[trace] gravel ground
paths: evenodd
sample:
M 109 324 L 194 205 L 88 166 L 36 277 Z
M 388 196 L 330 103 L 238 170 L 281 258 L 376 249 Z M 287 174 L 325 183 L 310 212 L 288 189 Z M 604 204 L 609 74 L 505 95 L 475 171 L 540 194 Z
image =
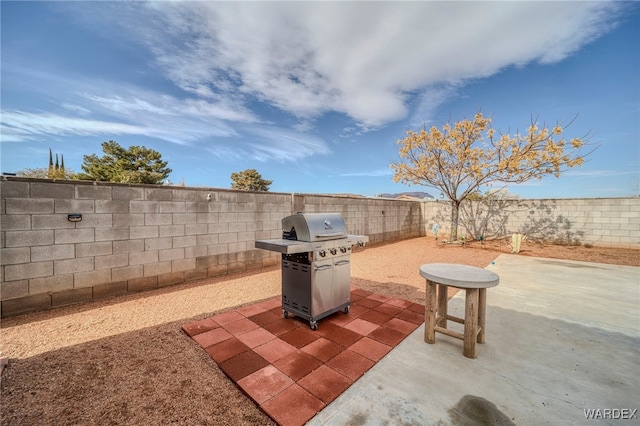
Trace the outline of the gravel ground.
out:
M 1 323 L 2 356 L 10 361 L 1 378 L 1 425 L 72 425 L 85 424 L 108 425 L 170 424 L 205 425 L 270 425 L 274 423 L 228 380 L 206 353 L 180 330 L 182 325 L 220 312 L 280 295 L 280 269 L 275 268 L 205 280 L 152 291 L 5 319 Z M 464 246 L 444 244 L 431 238 L 418 238 L 355 250 L 352 259 L 352 286 L 424 304 L 424 282 L 417 273 L 421 264 L 435 262 L 453 262 L 485 267 L 501 253 L 510 252 L 504 242 L 471 243 Z M 558 258 L 640 266 L 639 250 L 630 250 L 542 245 L 525 242 L 520 255 Z

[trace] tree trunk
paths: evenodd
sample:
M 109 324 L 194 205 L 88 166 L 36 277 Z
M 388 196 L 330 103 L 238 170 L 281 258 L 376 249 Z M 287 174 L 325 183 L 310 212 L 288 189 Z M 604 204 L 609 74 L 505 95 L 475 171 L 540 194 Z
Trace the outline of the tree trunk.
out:
M 451 230 L 450 235 L 450 242 L 453 242 L 457 240 L 458 230 L 459 210 L 461 202 L 457 200 L 451 200 L 451 221 L 450 226 Z

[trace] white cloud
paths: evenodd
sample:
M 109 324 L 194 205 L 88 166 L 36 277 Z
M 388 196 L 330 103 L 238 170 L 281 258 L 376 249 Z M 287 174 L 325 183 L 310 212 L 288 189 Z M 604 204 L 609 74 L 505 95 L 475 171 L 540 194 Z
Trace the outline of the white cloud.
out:
M 424 124 L 428 129 L 430 123 L 426 123 L 424 120 L 428 117 L 432 117 L 438 107 L 452 97 L 457 96 L 458 85 L 452 84 L 439 85 L 435 84 L 423 90 L 417 100 L 417 105 L 414 109 L 410 121 L 411 127 L 422 127 Z
M 323 139 L 302 133 L 265 126 L 255 126 L 248 129 L 253 135 L 252 140 L 248 145 L 251 149 L 250 156 L 256 160 L 261 161 L 265 161 L 269 159 L 274 159 L 280 161 L 296 161 L 314 155 L 325 155 L 331 152 Z
M 115 115 L 126 121 L 143 124 L 147 131 L 147 135 L 180 144 L 185 144 L 212 137 L 222 137 L 237 136 L 237 133 L 228 122 L 243 123 L 251 123 L 259 121 L 252 113 L 244 110 L 215 103 L 200 99 L 178 99 L 171 96 L 142 91 L 138 91 L 125 95 L 99 95 L 87 93 L 81 94 L 85 99 L 91 101 L 93 109 L 104 114 Z M 113 94 L 118 91 L 106 91 Z
M 234 104 L 230 99 L 204 99 L 191 97 L 179 98 L 162 93 L 143 89 L 118 82 L 110 82 L 90 77 L 65 76 L 25 70 L 22 75 L 35 86 L 42 88 L 41 92 L 51 99 L 48 112 L 15 110 L 3 112 L 1 129 L 3 141 L 17 141 L 40 140 L 53 135 L 132 134 L 149 136 L 180 144 L 186 144 L 213 137 L 238 136 L 231 124 L 259 123 L 260 119 L 241 104 Z
M 58 113 L 27 112 L 16 110 L 2 111 L 2 140 L 7 142 L 37 140 L 50 136 L 110 134 L 118 135 L 125 134 L 149 136 L 179 144 L 187 144 L 213 137 L 222 137 L 237 136 L 236 131 L 220 117 L 225 117 L 241 123 L 249 123 L 257 121 L 252 115 L 228 109 L 200 100 L 181 100 L 152 93 L 140 92 L 123 95 L 99 94 L 86 92 L 75 95 L 74 103 L 61 103 L 63 110 Z M 122 87 L 115 89 L 102 87 L 98 90 L 110 93 L 124 92 Z
M 162 36 L 147 28 L 146 36 L 167 76 L 182 88 L 206 97 L 232 94 L 246 102 L 254 98 L 306 120 L 329 111 L 344 112 L 365 128 L 379 126 L 408 116 L 407 94 L 424 91 L 423 102 L 427 111 L 442 101 L 442 87 L 452 87 L 469 79 L 489 76 L 505 67 L 533 62 L 550 63 L 561 60 L 606 30 L 619 5 L 614 2 L 398 2 L 204 2 L 168 3 L 151 3 L 155 15 L 163 17 Z M 433 86 L 440 88 L 432 99 Z M 167 33 L 175 38 L 167 44 Z
M 631 171 L 627 170 L 595 170 L 589 171 L 571 170 L 564 173 L 563 176 L 580 177 L 607 177 L 612 176 L 635 175 L 640 175 L 640 170 L 634 170 Z
M 212 146 L 207 149 L 211 154 L 226 161 L 237 161 L 250 159 L 261 162 L 272 160 L 280 162 L 289 162 L 298 161 L 316 155 L 326 155 L 332 152 L 323 139 L 296 131 L 265 125 L 250 125 L 243 128 L 243 133 L 237 137 L 229 140 L 224 144 Z
M 359 172 L 354 172 L 339 174 L 339 176 L 344 177 L 374 177 L 391 176 L 393 175 L 393 171 L 389 169 L 378 169 L 374 170 Z
M 60 5 L 97 33 L 113 35 L 113 43 L 146 47 L 154 62 L 156 73 L 174 84 L 164 92 L 91 79 L 81 75 L 39 72 L 25 68 L 31 83 L 57 101 L 60 109 L 45 113 L 12 109 L 2 114 L 2 141 L 36 141 L 52 135 L 129 134 L 150 136 L 179 144 L 207 143 L 212 151 L 230 159 L 248 157 L 258 160 L 294 161 L 330 151 L 323 139 L 308 134 L 314 127 L 314 120 L 329 112 L 345 113 L 356 124 L 341 136 L 356 135 L 406 117 L 425 119 L 470 79 L 486 77 L 506 67 L 534 62 L 549 63 L 561 60 L 608 29 L 621 5 L 615 2 L 177 2 L 98 2 L 94 3 L 65 3 Z M 293 115 L 298 121 L 290 130 L 269 125 L 274 109 Z M 3 73 L 11 70 L 3 63 Z
M 79 114 L 84 116 L 85 115 L 90 115 L 91 111 L 83 106 L 66 103 L 62 103 L 61 106 L 65 109 Z
M 37 139 L 43 135 L 93 135 L 97 133 L 122 134 L 145 134 L 147 130 L 143 127 L 107 121 L 74 118 L 48 113 L 42 114 L 11 110 L 3 110 L 1 121 L 2 128 L 1 137 L 2 142 L 23 142 Z

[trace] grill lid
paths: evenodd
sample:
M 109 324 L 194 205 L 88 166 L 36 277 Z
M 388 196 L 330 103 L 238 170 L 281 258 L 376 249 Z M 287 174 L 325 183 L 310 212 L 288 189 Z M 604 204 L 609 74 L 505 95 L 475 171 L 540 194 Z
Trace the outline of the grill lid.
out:
M 299 213 L 286 217 L 282 219 L 283 239 L 310 242 L 324 241 L 348 237 L 344 219 L 340 213 Z

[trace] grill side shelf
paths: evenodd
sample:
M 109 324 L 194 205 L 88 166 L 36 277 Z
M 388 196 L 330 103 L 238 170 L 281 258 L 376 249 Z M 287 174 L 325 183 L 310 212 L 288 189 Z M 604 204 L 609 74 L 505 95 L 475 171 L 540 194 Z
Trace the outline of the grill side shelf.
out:
M 337 239 L 333 240 L 329 240 L 324 243 L 320 242 L 308 242 L 283 239 L 257 240 L 255 242 L 255 248 L 263 249 L 284 254 L 293 254 L 297 253 L 310 252 L 324 247 L 324 244 L 331 243 L 335 246 L 340 245 L 357 245 L 360 243 L 364 244 L 369 242 L 369 237 L 364 235 L 354 235 L 350 234 L 345 238 Z
M 361 244 L 363 245 L 369 242 L 369 237 L 365 235 L 360 235 L 348 234 L 346 239 L 347 245 L 359 245 L 359 243 L 363 243 Z
M 284 254 L 291 254 L 307 252 L 314 250 L 314 244 L 312 243 L 289 240 L 281 239 L 275 239 L 271 240 L 255 240 L 255 248 L 278 252 Z

